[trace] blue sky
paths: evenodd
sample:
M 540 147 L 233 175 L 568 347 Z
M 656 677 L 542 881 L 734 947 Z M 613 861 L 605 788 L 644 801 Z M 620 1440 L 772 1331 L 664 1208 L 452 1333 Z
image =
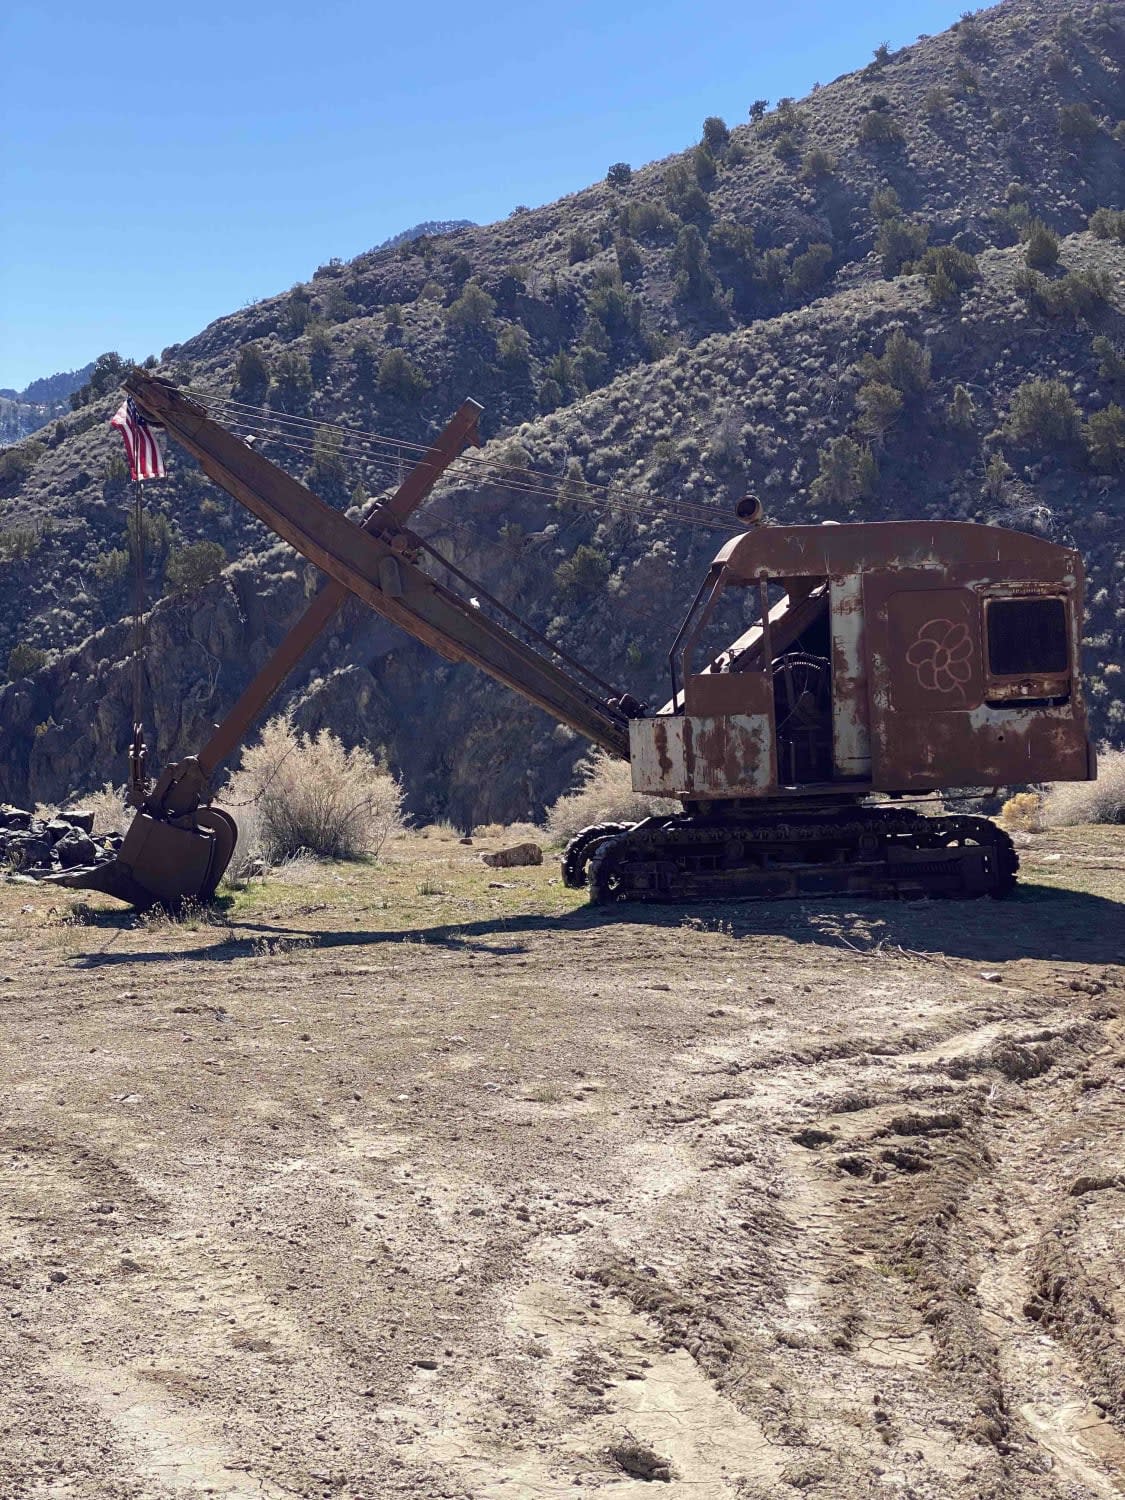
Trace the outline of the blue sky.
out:
M 0 13 L 0 54 L 5 61 L 0 118 L 0 388 L 80 365 L 109 348 L 138 359 L 189 336 L 217 316 L 284 289 L 333 256 L 349 258 L 415 222 L 430 218 L 501 219 L 518 203 L 540 204 L 594 182 L 617 159 L 639 165 L 688 145 L 709 113 L 741 123 L 753 98 L 795 95 L 864 63 L 883 39 L 896 47 L 951 24 L 965 0 L 799 0 L 707 5 L 600 0 L 549 6 L 498 0 L 474 10 L 462 4 L 260 3 L 111 7 L 9 0 Z

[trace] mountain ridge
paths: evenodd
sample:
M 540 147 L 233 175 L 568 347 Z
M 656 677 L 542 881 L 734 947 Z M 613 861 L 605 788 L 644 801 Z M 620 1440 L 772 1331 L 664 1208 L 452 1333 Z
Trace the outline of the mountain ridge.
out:
M 682 495 L 725 516 L 736 494 L 758 488 L 775 520 L 951 513 L 1073 535 L 1091 564 L 1089 667 L 1097 733 L 1121 738 L 1120 473 L 1097 471 L 1087 436 L 1120 399 L 1122 250 L 1112 213 L 1120 211 L 1122 6 L 1007 3 L 723 135 L 710 120 L 700 146 L 531 211 L 322 267 L 307 284 L 220 319 L 163 355 L 162 373 L 216 397 L 416 440 L 429 435 L 468 393 L 485 402 L 488 452 L 582 484 L 615 483 L 653 496 L 653 518 L 601 517 L 570 500 L 554 504 L 491 483 L 447 485 L 423 517 L 431 535 L 467 570 L 614 680 L 656 692 L 664 649 L 714 547 L 662 520 L 658 501 Z M 122 691 L 127 591 L 118 563 L 126 493 L 101 425 L 115 399 L 108 388 L 61 422 L 30 470 L 0 501 L 8 531 L 50 523 L 37 546 L 9 566 L 0 656 L 19 646 L 58 654 L 0 692 L 0 796 L 55 795 L 81 773 L 109 776 L 130 715 Z M 584 747 L 490 682 L 442 663 L 355 608 L 284 696 L 302 722 L 380 744 L 405 776 L 416 812 L 468 822 L 536 812 L 565 783 Z M 159 760 L 192 748 L 299 606 L 309 574 L 175 454 L 172 479 L 151 502 L 164 539 L 156 566 L 205 541 L 222 545 L 235 567 L 194 595 L 164 578 L 150 676 Z M 341 507 L 381 490 L 386 471 L 330 451 L 297 451 L 264 437 L 263 449 Z M 1010 435 L 1019 391 L 1036 377 L 1062 384 L 1074 408 L 1067 441 L 1040 449 Z M 911 393 L 884 376 L 895 326 L 927 366 L 926 386 Z M 877 472 L 874 491 L 830 478 L 845 441 Z M 1042 269 L 1027 265 L 1037 218 L 1047 225 Z M 64 601 L 57 583 L 60 569 L 75 582 Z

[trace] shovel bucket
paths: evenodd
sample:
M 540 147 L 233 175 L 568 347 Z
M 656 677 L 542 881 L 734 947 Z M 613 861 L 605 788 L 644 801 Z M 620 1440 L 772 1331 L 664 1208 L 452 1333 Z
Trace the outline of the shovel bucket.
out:
M 176 822 L 163 821 L 143 811 L 137 813 L 115 858 L 97 866 L 79 867 L 48 877 L 45 883 L 101 892 L 142 910 L 159 905 L 173 910 L 187 901 L 210 903 L 237 844 L 237 828 L 232 817 L 216 808 L 204 808 Z

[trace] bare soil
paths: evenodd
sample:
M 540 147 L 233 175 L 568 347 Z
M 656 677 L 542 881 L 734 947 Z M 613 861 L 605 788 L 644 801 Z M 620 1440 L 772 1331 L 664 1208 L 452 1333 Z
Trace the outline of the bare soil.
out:
M 1024 883 L 1011 901 L 854 907 L 846 902 L 591 911 L 559 884 L 555 867 L 490 871 L 452 837 L 404 838 L 378 867 L 298 870 L 238 896 L 216 918 L 142 921 L 28 885 L 0 886 L 0 1205 L 0 1496 L 44 1500 L 166 1500 L 170 1497 L 614 1497 L 1083 1500 L 1125 1494 L 1125 1354 L 1122 1341 L 1125 1195 L 1125 829 L 1024 837 Z

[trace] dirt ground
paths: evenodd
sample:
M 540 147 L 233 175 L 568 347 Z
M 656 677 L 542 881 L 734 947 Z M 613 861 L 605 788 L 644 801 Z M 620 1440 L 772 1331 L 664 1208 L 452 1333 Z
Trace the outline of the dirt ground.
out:
M 1007 903 L 801 904 L 590 911 L 554 868 L 490 871 L 452 837 L 408 837 L 376 868 L 299 869 L 239 896 L 216 918 L 142 921 L 30 885 L 0 885 L 0 1497 L 60 1500 L 191 1497 L 503 1500 L 547 1496 L 980 1500 L 1078 1500 L 1125 1495 L 1125 828 L 1025 838 L 1023 886 Z

